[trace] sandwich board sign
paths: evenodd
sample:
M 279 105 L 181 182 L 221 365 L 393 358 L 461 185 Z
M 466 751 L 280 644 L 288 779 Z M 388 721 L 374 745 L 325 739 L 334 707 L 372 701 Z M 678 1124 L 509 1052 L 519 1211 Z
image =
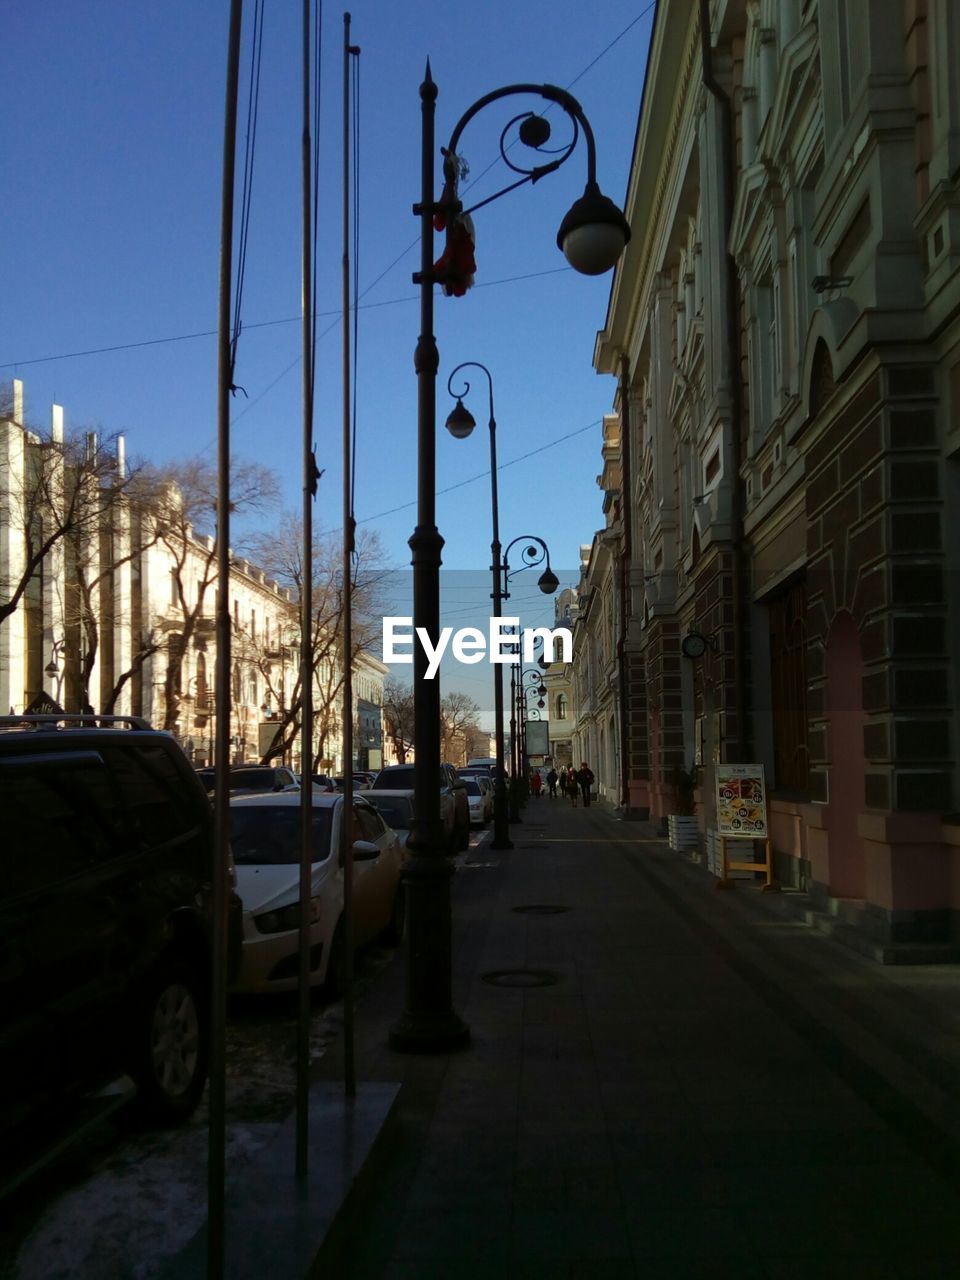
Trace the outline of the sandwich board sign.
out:
M 720 846 L 719 876 L 716 888 L 734 889 L 734 882 L 730 875 L 731 871 L 761 873 L 765 875 L 764 891 L 775 891 L 780 888 L 773 878 L 772 848 L 767 816 L 764 770 L 761 764 L 736 764 L 719 762 L 715 766 L 716 807 L 717 815 L 716 835 Z M 727 841 L 731 839 L 763 840 L 765 856 L 763 862 L 728 859 Z
M 768 833 L 764 772 L 762 765 L 718 763 L 715 767 L 717 810 L 717 833 L 730 838 L 767 839 Z

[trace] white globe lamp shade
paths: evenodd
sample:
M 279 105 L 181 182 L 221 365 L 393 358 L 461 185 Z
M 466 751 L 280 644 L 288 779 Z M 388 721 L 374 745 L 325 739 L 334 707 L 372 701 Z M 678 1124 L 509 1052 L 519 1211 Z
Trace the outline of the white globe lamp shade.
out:
M 607 197 L 603 195 L 597 185 L 588 183 L 584 193 L 573 205 L 563 220 L 557 235 L 557 244 L 572 267 L 583 275 L 602 275 L 616 264 L 630 238 L 630 227 L 621 210 Z

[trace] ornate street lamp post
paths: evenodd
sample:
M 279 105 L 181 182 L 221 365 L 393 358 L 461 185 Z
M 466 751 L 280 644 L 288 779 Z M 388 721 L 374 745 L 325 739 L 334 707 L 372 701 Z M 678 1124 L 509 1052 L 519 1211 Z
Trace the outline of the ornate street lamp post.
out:
M 517 541 L 537 542 L 540 548 L 528 546 L 524 553 L 527 558 L 523 567 L 530 567 L 546 560 L 547 567 L 537 583 L 545 595 L 555 592 L 559 583 L 549 564 L 549 556 L 544 540 L 526 535 L 510 542 L 501 562 L 496 439 L 492 376 L 486 366 L 476 361 L 466 361 L 456 366 L 449 376 L 447 385 L 448 393 L 456 398 L 456 405 L 447 417 L 446 426 L 455 439 L 466 439 L 473 431 L 477 422 L 462 402 L 470 389 L 470 383 L 464 379 L 462 391 L 453 391 L 455 376 L 466 368 L 477 368 L 485 374 L 488 382 L 492 528 L 491 557 L 493 616 L 498 619 L 502 616 L 502 601 L 509 598 L 508 581 L 510 576 L 507 555 Z M 494 663 L 494 695 L 496 752 L 494 829 L 491 848 L 501 850 L 512 848 L 508 826 L 508 802 L 504 756 L 503 675 L 501 663 Z
M 560 105 L 573 126 L 573 137 L 567 147 L 545 164 L 523 170 L 506 157 L 504 137 L 516 123 L 521 143 L 536 151 L 549 140 L 550 127 L 545 118 L 529 111 L 514 117 L 501 135 L 501 155 L 520 179 L 489 199 L 553 172 L 571 156 L 582 130 L 587 150 L 587 180 L 584 193 L 563 219 L 556 241 L 573 267 L 586 274 L 601 274 L 615 265 L 631 233 L 622 212 L 600 192 L 596 179 L 596 153 L 592 130 L 577 100 L 564 90 L 550 85 L 520 84 L 504 87 L 477 100 L 459 120 L 444 151 L 444 195 L 438 203 L 435 196 L 435 118 L 437 91 L 428 62 L 420 91 L 422 118 L 421 147 L 421 200 L 413 209 L 421 221 L 421 267 L 413 281 L 420 286 L 420 332 L 414 356 L 418 385 L 418 524 L 409 542 L 412 554 L 414 627 L 421 627 L 435 645 L 440 629 L 439 576 L 443 540 L 436 526 L 436 378 L 440 360 L 434 333 L 433 298 L 437 282 L 455 288 L 459 284 L 452 265 L 451 238 L 462 232 L 464 211 L 456 193 L 459 166 L 456 149 L 464 128 L 479 111 L 496 100 L 520 94 L 535 95 Z M 426 678 L 427 658 L 423 645 L 414 646 L 415 765 L 414 810 L 404 877 L 408 895 L 405 1008 L 389 1037 L 394 1048 L 438 1052 L 464 1046 L 469 1041 L 469 1029 L 452 1008 L 451 971 L 450 863 L 446 854 L 440 810 L 440 682 Z M 434 265 L 434 218 L 444 219 L 447 229 L 447 265 Z

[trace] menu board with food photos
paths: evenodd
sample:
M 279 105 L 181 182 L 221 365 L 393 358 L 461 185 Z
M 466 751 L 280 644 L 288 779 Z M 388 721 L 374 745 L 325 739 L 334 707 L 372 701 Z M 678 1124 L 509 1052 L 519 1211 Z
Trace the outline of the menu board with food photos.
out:
M 718 763 L 715 768 L 717 795 L 717 833 L 723 836 L 757 839 L 765 839 L 768 835 L 764 772 L 762 765 Z

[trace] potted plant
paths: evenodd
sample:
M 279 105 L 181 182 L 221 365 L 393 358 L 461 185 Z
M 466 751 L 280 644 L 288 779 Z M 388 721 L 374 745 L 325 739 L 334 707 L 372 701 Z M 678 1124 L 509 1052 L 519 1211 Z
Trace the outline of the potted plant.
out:
M 676 765 L 671 772 L 668 779 L 674 793 L 674 812 L 667 815 L 668 840 L 670 848 L 679 851 L 699 848 L 699 829 L 695 813 L 695 793 L 698 777 L 697 765 L 693 764 L 688 768 Z

